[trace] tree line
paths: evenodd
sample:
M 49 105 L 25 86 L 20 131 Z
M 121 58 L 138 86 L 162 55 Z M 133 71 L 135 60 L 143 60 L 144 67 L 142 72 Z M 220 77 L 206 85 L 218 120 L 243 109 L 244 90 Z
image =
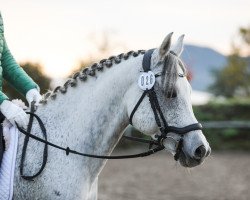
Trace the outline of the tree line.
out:
M 231 54 L 227 57 L 227 63 L 222 70 L 218 71 L 214 71 L 212 72 L 215 78 L 215 82 L 209 88 L 212 93 L 216 95 L 223 96 L 229 98 L 250 97 L 250 26 L 248 27 L 240 28 L 237 35 L 237 41 L 233 41 L 232 46 L 232 50 Z M 241 55 L 245 53 L 245 57 Z

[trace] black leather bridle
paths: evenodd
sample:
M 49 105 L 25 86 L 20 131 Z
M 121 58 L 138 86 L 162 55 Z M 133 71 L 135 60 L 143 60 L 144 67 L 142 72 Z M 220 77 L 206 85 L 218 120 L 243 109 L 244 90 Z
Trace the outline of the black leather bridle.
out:
M 145 97 L 148 96 L 150 103 L 151 107 L 153 111 L 156 123 L 161 133 L 161 135 L 157 135 L 158 145 L 159 145 L 163 146 L 163 142 L 167 137 L 168 133 L 172 132 L 173 133 L 179 134 L 181 137 L 178 143 L 176 150 L 175 157 L 174 155 L 175 160 L 178 160 L 180 155 L 181 150 L 183 146 L 183 137 L 186 133 L 197 130 L 202 130 L 202 125 L 199 123 L 195 123 L 181 128 L 172 126 L 169 126 L 162 112 L 154 87 L 150 88 L 152 89 L 146 90 L 144 91 L 134 108 L 131 113 L 129 120 L 131 125 L 133 125 L 132 121 L 135 113 L 138 108 Z M 142 65 L 144 73 L 145 72 L 149 72 L 150 70 L 151 62 L 151 58 L 153 53 L 155 49 L 151 49 L 147 51 L 146 51 L 144 55 Z M 174 52 L 169 52 L 171 53 L 176 56 Z
M 40 117 L 35 114 L 35 110 L 34 101 L 31 105 L 31 111 L 26 113 L 30 115 L 30 118 L 27 130 L 25 130 L 16 124 L 18 130 L 24 134 L 25 136 L 20 166 L 20 171 L 21 177 L 27 180 L 31 181 L 42 173 L 46 165 L 48 156 L 48 146 L 49 146 L 65 151 L 67 155 L 74 154 L 86 157 L 104 159 L 123 159 L 143 157 L 151 155 L 155 153 L 164 149 L 163 141 L 168 137 L 168 133 L 172 132 L 178 134 L 182 137 L 179 141 L 176 149 L 175 160 L 178 160 L 181 151 L 183 146 L 183 137 L 185 133 L 196 130 L 202 130 L 202 124 L 198 123 L 193 124 L 180 128 L 172 126 L 168 126 L 167 122 L 162 112 L 153 86 L 150 90 L 145 90 L 132 111 L 130 117 L 130 124 L 132 125 L 133 116 L 143 100 L 147 95 L 149 98 L 150 104 L 154 114 L 155 120 L 159 129 L 161 133 L 156 140 L 150 140 L 128 136 L 123 136 L 124 138 L 135 141 L 144 143 L 148 143 L 150 147 L 148 151 L 141 153 L 129 155 L 115 156 L 109 156 L 89 154 L 83 153 L 73 150 L 68 147 L 62 147 L 48 141 L 47 136 L 46 129 Z M 43 160 L 41 167 L 37 173 L 31 176 L 24 175 L 24 165 L 29 138 L 34 139 L 42 143 L 44 143 Z M 143 59 L 143 64 L 142 64 L 144 72 L 150 71 L 151 58 L 154 48 L 145 52 Z M 36 119 L 41 129 L 43 134 L 43 139 L 35 135 L 30 133 L 32 128 L 33 120 Z M 151 148 L 154 144 L 157 147 Z

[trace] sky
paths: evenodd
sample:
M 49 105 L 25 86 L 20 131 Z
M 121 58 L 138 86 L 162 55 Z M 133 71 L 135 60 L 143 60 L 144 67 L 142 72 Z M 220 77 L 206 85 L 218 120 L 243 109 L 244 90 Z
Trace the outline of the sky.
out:
M 174 41 L 180 34 L 185 34 L 185 43 L 210 47 L 224 54 L 228 54 L 230 50 L 231 41 L 236 37 L 238 28 L 244 26 L 250 25 L 250 0 L 211 0 L 207 1 L 195 0 L 128 0 L 124 1 L 118 0 L 18 0 L 0 0 L 0 9 L 4 22 L 5 32 L 5 36 L 12 53 L 18 62 L 32 61 L 41 63 L 44 67 L 45 72 L 50 76 L 54 78 L 62 77 L 69 74 L 73 67 L 77 65 L 80 60 L 86 59 L 90 56 L 94 57 L 96 52 L 95 48 L 97 44 L 96 40 L 100 39 L 103 33 L 107 33 L 113 43 L 122 48 L 114 48 L 113 54 L 117 54 L 129 50 L 147 49 L 159 46 L 166 35 L 170 32 L 174 32 Z

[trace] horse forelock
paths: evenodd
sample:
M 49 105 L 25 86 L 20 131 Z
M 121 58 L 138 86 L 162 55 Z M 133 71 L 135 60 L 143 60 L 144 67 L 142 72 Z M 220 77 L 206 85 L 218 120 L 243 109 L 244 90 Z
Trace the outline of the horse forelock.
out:
M 162 77 L 163 77 L 161 81 L 162 82 L 163 90 L 165 94 L 171 94 L 174 92 L 178 76 L 179 76 L 178 67 L 179 66 L 180 66 L 184 76 L 185 76 L 187 71 L 185 66 L 181 59 L 174 55 L 170 53 L 165 57 L 162 71 Z

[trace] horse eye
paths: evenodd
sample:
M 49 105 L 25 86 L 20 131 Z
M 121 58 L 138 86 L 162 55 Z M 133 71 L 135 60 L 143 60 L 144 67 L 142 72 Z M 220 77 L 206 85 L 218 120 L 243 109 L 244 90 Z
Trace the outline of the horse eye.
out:
M 167 94 L 167 98 L 176 98 L 177 97 L 177 93 L 176 90 L 171 91 L 173 92 L 168 92 Z

